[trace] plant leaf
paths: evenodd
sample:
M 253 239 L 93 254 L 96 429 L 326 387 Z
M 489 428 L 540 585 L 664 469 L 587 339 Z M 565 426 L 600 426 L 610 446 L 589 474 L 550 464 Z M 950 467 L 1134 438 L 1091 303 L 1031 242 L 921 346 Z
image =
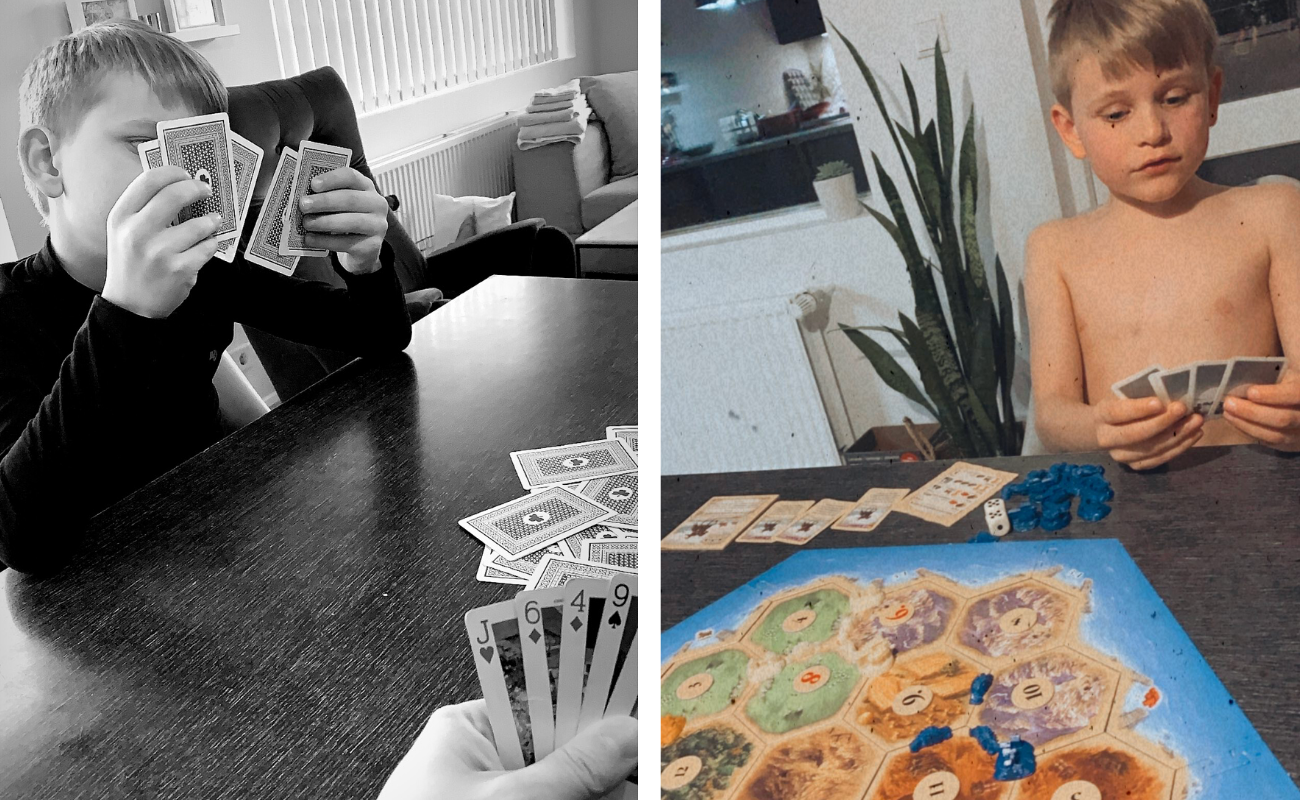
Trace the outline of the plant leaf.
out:
M 867 358 L 877 373 L 887 386 L 922 406 L 937 419 L 938 412 L 892 355 L 871 338 L 860 331 L 840 324 L 841 329 L 849 339 Z
M 916 138 L 921 138 L 921 130 L 919 110 L 918 104 L 914 88 L 909 74 L 904 66 L 900 62 L 900 69 L 902 73 L 906 92 L 910 108 L 913 126 L 913 133 Z
M 907 343 L 907 350 L 917 367 L 927 394 L 933 401 L 938 413 L 937 418 L 943 429 L 952 440 L 961 455 L 973 458 L 977 452 L 957 405 L 946 387 L 940 370 L 934 360 L 919 328 L 910 318 L 900 312 L 899 318 Z
M 976 223 L 978 181 L 978 170 L 974 139 L 975 118 L 973 106 L 964 132 L 960 155 L 959 180 L 961 203 L 961 226 L 968 274 L 973 285 L 982 293 L 987 293 L 987 279 L 979 247 Z
M 919 191 L 917 198 L 918 205 L 926 216 L 927 230 L 936 253 L 940 250 L 939 234 L 933 222 L 942 211 L 940 187 L 936 164 L 924 144 L 899 125 L 899 133 L 916 167 L 916 174 Z
M 936 39 L 935 50 L 935 70 L 937 115 L 940 141 L 942 146 L 942 174 L 947 181 L 951 182 L 953 166 L 953 117 L 949 82 L 940 40 Z
M 999 371 L 995 362 L 999 359 L 1000 331 L 991 300 L 977 300 L 973 305 L 974 323 L 972 333 L 970 366 L 968 373 L 973 392 L 987 411 L 996 414 Z

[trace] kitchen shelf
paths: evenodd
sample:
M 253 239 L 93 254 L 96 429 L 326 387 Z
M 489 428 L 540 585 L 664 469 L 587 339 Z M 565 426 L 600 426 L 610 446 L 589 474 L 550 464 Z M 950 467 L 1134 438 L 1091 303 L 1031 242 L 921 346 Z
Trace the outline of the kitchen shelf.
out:
M 208 25 L 199 27 L 182 29 L 169 34 L 185 42 L 204 41 L 237 35 L 241 32 L 238 25 Z

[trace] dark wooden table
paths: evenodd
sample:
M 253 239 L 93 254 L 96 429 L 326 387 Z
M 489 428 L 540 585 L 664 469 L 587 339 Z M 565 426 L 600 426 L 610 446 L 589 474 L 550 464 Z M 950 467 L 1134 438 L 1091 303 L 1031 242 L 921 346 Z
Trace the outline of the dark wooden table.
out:
M 1259 447 L 1195 449 L 1174 468 L 1147 473 L 1132 473 L 1100 455 L 982 459 L 978 462 L 1022 474 L 1061 461 L 1103 464 L 1116 494 L 1109 517 L 1094 524 L 1077 519 L 1059 534 L 1013 533 L 1014 540 L 1053 538 L 1116 538 L 1122 543 L 1292 777 L 1300 776 L 1300 555 L 1300 459 Z M 839 468 L 663 477 L 662 482 L 662 536 L 712 496 L 738 494 L 780 494 L 782 499 L 856 499 L 870 487 L 918 488 L 952 463 L 866 465 Z M 792 544 L 733 544 L 721 552 L 662 552 L 662 623 L 665 630 L 798 551 Z M 805 548 L 891 546 L 964 542 L 986 526 L 978 510 L 948 529 L 901 513 L 891 514 L 873 534 L 822 533 Z
M 636 284 L 495 276 L 416 324 L 407 353 L 383 360 L 359 360 L 98 515 L 75 562 L 50 580 L 0 572 L 0 798 L 258 798 L 372 798 L 434 708 L 478 695 L 477 678 L 465 642 L 463 614 L 473 607 L 509 598 L 518 587 L 475 582 L 481 545 L 458 527 L 456 520 L 524 493 L 510 463 L 509 451 L 604 437 L 604 426 L 637 422 Z

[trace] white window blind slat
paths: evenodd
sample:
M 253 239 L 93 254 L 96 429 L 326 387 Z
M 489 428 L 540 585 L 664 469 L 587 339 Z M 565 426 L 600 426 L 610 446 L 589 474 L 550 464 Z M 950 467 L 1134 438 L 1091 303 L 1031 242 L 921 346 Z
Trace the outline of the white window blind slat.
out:
M 565 13 L 571 13 L 573 0 L 268 0 L 282 74 L 297 75 L 323 65 L 333 66 L 345 82 L 359 113 L 367 113 L 404 101 L 558 59 L 557 2 Z

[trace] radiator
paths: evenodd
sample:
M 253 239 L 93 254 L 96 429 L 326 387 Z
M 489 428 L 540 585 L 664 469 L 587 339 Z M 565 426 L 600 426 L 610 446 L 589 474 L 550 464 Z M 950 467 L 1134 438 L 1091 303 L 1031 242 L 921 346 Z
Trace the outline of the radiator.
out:
M 718 306 L 666 314 L 662 322 L 661 391 L 662 473 L 679 474 L 832 466 L 843 463 L 798 320 L 803 311 L 791 300 L 782 298 L 728 306 Z
M 514 191 L 513 154 L 516 145 L 517 113 L 511 112 L 426 141 L 376 160 L 372 169 L 381 192 L 399 197 L 400 207 L 396 214 L 411 237 L 423 248 L 433 236 L 435 227 L 433 195 L 500 197 Z

